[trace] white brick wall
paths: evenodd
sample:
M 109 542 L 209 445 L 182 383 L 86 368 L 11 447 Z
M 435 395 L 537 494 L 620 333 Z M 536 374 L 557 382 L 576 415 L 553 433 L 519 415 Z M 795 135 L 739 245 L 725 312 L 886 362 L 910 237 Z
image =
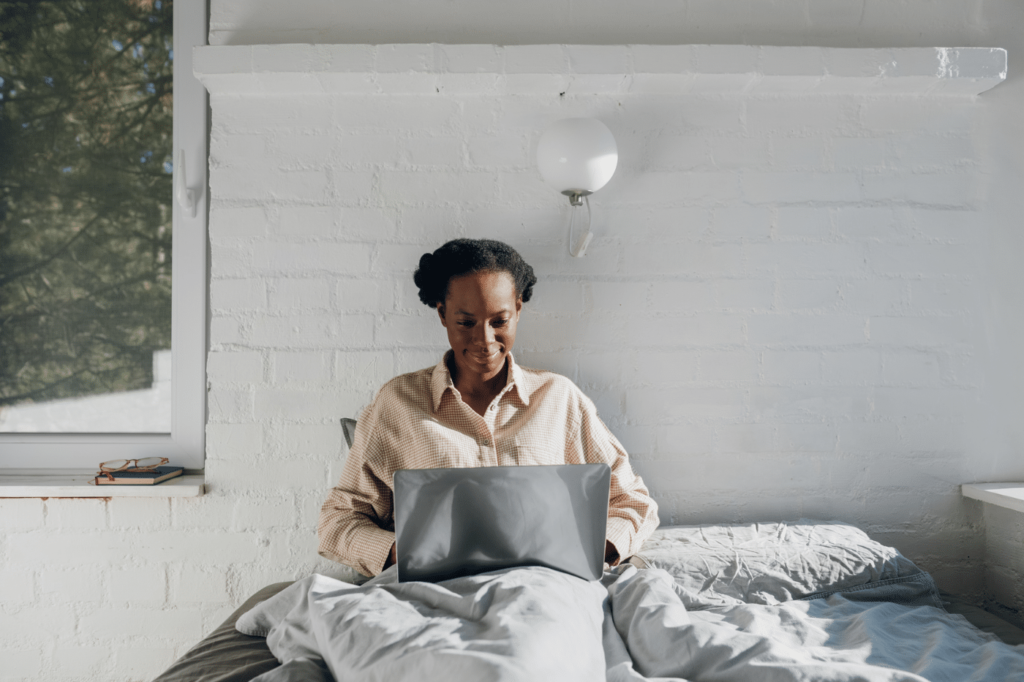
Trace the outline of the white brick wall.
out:
M 512 96 L 428 92 L 401 95 L 215 96 L 210 165 L 212 254 L 207 496 L 168 500 L 0 500 L 0 660 L 11 679 L 148 679 L 217 625 L 234 606 L 262 585 L 318 572 L 346 573 L 315 555 L 315 521 L 321 501 L 339 473 L 344 451 L 338 417 L 355 416 L 388 377 L 435 363 L 447 344 L 435 314 L 418 302 L 410 278 L 420 254 L 455 236 L 498 237 L 519 248 L 541 278 L 522 320 L 516 356 L 524 363 L 565 373 L 589 393 L 659 500 L 664 524 L 832 517 L 857 524 L 921 562 L 949 590 L 978 594 L 985 587 L 980 512 L 961 503 L 957 484 L 989 473 L 977 431 L 982 400 L 983 327 L 985 216 L 976 128 L 982 104 L 970 99 L 883 96 L 612 92 L 561 96 L 530 71 L 530 50 L 508 47 L 503 55 Z M 566 202 L 543 184 L 532 163 L 532 148 L 547 122 L 572 115 L 598 115 L 616 132 L 622 155 L 617 176 L 593 200 L 597 236 L 583 261 L 565 254 Z M 378 55 L 377 68 L 401 80 L 406 65 L 435 56 L 415 52 Z M 616 51 L 575 51 L 567 56 L 578 71 L 607 69 Z M 1006 561 L 987 573 L 1008 595 L 1024 568 Z M 474 60 L 455 50 L 446 62 L 452 73 L 491 63 L 486 49 Z
M 999 604 L 1017 610 L 1016 614 L 1007 613 L 1003 615 L 1019 623 L 1024 620 L 1021 616 L 1024 611 L 1024 597 L 1021 593 L 1021 577 L 1024 573 L 1024 554 L 1020 551 L 1024 544 L 1024 517 L 1018 512 L 989 504 L 983 504 L 986 532 L 986 589 L 988 596 Z
M 332 95 L 313 98 L 301 120 L 289 98 L 259 97 L 259 120 L 240 118 L 241 104 L 215 95 L 213 176 L 233 187 L 255 187 L 249 196 L 213 194 L 212 238 L 232 254 L 247 254 L 265 290 L 236 274 L 237 258 L 213 274 L 212 291 L 233 287 L 213 314 L 241 332 L 212 339 L 210 381 L 225 399 L 211 403 L 211 448 L 246 467 L 245 448 L 255 448 L 248 485 L 264 491 L 259 472 L 266 449 L 309 467 L 289 475 L 297 486 L 323 479 L 341 449 L 335 417 L 353 415 L 391 374 L 434 362 L 445 337 L 432 312 L 419 305 L 409 278 L 420 254 L 455 236 L 492 236 L 511 242 L 533 263 L 542 278 L 521 326 L 518 350 L 522 362 L 566 373 L 588 390 L 648 478 L 669 523 L 809 516 L 849 520 L 906 549 L 939 575 L 968 575 L 981 559 L 977 521 L 957 504 L 956 484 L 971 476 L 968 430 L 980 401 L 976 359 L 978 219 L 977 182 L 965 170 L 978 164 L 972 138 L 977 103 L 951 99 L 924 131 L 910 121 L 936 105 L 913 97 L 864 97 L 599 94 L 561 97 L 541 92 L 514 98 L 432 94 L 399 96 Z M 599 114 L 621 138 L 622 165 L 610 185 L 594 198 L 598 236 L 583 262 L 564 254 L 565 206 L 538 178 L 528 153 L 547 120 L 577 114 Z M 256 127 L 270 140 L 294 140 L 296 130 L 319 130 L 321 145 L 270 143 L 264 162 L 273 172 L 256 182 L 245 154 L 230 156 L 228 142 Z M 326 197 L 276 193 L 263 179 L 301 171 L 329 176 L 340 193 Z M 247 439 L 234 449 L 219 428 L 251 421 L 263 428 L 262 446 Z M 254 530 L 288 525 L 282 506 L 260 502 Z M 944 514 L 933 543 L 920 543 L 918 528 L 934 522 L 937 508 Z M 292 490 L 315 516 L 317 490 Z M 263 209 L 249 235 L 241 223 L 254 205 Z M 933 459 L 949 463 L 943 476 L 925 473 Z M 505 51 L 506 70 L 528 52 Z M 336 195 L 359 210 L 338 214 Z M 949 587 L 980 590 L 979 578 Z M 970 560 L 960 551 L 965 542 L 977 549 Z

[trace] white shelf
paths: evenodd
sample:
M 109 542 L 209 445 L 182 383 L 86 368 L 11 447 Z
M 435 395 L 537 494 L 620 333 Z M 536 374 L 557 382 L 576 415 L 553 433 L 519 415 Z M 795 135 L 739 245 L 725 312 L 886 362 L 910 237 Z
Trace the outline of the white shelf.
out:
M 374 45 L 338 44 L 277 44 L 271 45 L 203 46 L 194 48 L 193 72 L 213 95 L 379 94 L 461 95 L 570 94 L 732 94 L 945 95 L 974 96 L 997 85 L 1007 78 L 1007 50 L 987 47 L 843 48 L 730 45 L 454 45 L 428 44 Z
M 965 484 L 961 486 L 963 496 L 987 503 L 1024 513 L 1024 482 L 1003 482 L 999 483 L 987 483 Z
M 204 475 L 184 475 L 156 485 L 109 485 L 97 486 L 89 483 L 95 476 L 87 474 L 61 474 L 45 475 L 0 475 L 0 498 L 97 498 L 120 497 L 198 497 L 205 493 Z

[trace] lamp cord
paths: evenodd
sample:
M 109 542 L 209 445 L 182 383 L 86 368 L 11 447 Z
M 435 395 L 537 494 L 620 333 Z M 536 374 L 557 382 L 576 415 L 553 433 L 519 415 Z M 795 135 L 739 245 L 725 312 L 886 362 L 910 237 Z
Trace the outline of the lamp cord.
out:
M 586 222 L 583 227 L 583 231 L 578 241 L 574 239 L 574 225 L 576 221 L 576 215 L 579 210 L 579 206 L 572 206 L 569 224 L 569 233 L 568 246 L 570 255 L 577 258 L 583 257 L 590 242 L 593 236 L 590 230 L 591 225 L 592 215 L 588 196 L 584 196 L 583 199 L 586 206 Z

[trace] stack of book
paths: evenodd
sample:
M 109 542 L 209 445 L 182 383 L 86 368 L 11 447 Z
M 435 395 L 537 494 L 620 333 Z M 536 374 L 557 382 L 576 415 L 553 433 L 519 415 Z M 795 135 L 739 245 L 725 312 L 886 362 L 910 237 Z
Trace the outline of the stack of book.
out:
M 184 468 L 173 466 L 159 466 L 150 471 L 119 471 L 110 473 L 114 480 L 110 480 L 106 474 L 96 476 L 96 485 L 155 485 L 183 474 Z

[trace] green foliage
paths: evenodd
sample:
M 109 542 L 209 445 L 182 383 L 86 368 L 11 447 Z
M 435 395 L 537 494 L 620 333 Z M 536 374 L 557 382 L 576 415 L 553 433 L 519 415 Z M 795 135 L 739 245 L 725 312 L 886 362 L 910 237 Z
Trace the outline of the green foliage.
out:
M 143 388 L 152 383 L 152 351 L 170 347 L 171 255 L 171 188 L 173 14 L 170 0 L 26 0 L 0 3 L 0 239 L 0 405 Z

